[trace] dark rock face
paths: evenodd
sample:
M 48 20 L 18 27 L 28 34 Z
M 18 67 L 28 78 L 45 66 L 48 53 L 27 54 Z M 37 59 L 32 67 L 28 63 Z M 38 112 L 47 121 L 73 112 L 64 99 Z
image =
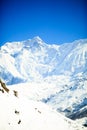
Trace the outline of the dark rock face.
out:
M 86 117 L 87 117 L 87 108 L 84 108 L 84 109 L 80 111 L 80 110 L 76 112 L 71 114 L 68 116 L 69 118 L 74 120 L 79 119 Z

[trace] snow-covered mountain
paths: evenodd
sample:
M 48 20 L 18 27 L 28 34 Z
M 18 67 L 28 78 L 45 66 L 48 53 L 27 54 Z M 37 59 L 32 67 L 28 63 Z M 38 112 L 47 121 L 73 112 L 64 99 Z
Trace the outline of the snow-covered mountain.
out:
M 24 97 L 28 96 L 28 99 L 36 101 L 40 101 L 45 103 L 50 106 L 54 109 L 72 119 L 77 119 L 86 118 L 85 122 L 87 119 L 87 114 L 83 114 L 87 112 L 87 39 L 83 39 L 75 41 L 71 43 L 67 43 L 59 45 L 53 44 L 47 44 L 42 40 L 38 37 L 34 37 L 33 39 L 29 39 L 25 41 L 17 42 L 9 42 L 0 47 L 0 78 L 3 79 L 10 89 L 15 89 L 24 95 Z
M 87 63 L 87 39 L 75 41 L 72 43 L 68 43 L 60 45 L 49 45 L 45 43 L 38 37 L 33 37 L 35 38 L 24 41 L 20 42 L 15 42 L 7 43 L 3 46 L 0 49 L 0 69 L 1 77 L 5 80 L 7 84 L 11 84 L 28 81 L 38 81 L 42 80 L 45 78 L 54 76 L 59 75 L 69 75 L 69 76 L 78 74 L 79 73 L 85 73 L 87 68 L 86 69 Z

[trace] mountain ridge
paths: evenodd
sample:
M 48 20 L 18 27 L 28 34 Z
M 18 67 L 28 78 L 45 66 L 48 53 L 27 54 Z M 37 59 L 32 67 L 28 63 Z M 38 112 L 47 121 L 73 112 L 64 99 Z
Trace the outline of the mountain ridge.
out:
M 20 78 L 24 77 L 25 79 L 23 80 L 28 80 L 25 78 L 30 76 L 29 75 L 32 75 L 32 78 L 37 77 L 37 76 L 30 74 L 34 71 L 41 77 L 46 77 L 50 75 L 53 75 L 66 74 L 64 73 L 72 75 L 74 73 L 82 72 L 79 70 L 86 68 L 86 64 L 87 52 L 87 39 L 83 40 L 76 41 L 69 44 L 67 43 L 59 45 L 51 45 L 47 44 L 44 42 L 38 37 L 34 37 L 33 39 L 29 39 L 28 41 L 17 42 L 7 43 L 3 46 L 1 48 L 1 52 L 0 54 L 2 58 L 0 68 L 3 67 L 2 64 L 5 66 L 5 64 L 8 64 L 8 60 L 7 59 L 9 59 L 9 63 L 12 67 L 11 66 L 8 70 L 9 73 L 9 69 L 13 67 L 14 72 L 18 75 L 16 76 Z M 28 74 L 26 70 L 31 70 L 29 69 L 34 70 Z M 22 71 L 23 69 L 26 76 L 22 75 Z M 76 68 L 77 70 L 79 72 L 76 72 Z M 23 67 L 19 68 L 23 65 Z M 5 61 L 3 60 L 4 58 L 5 60 Z M 27 62 L 25 60 L 26 58 Z M 30 66 L 32 66 L 33 63 L 33 67 Z M 3 68 L 6 69 L 6 67 Z M 2 70 L 1 68 L 0 71 Z M 30 67 L 28 67 L 29 65 Z M 7 58 L 6 57 L 7 55 Z M 32 61 L 32 64 L 31 63 Z M 35 64 L 37 65 L 34 65 Z M 17 74 L 18 73 L 20 74 Z M 21 76 L 18 76 L 19 75 Z
M 78 115 L 78 110 L 81 115 L 81 110 L 85 108 L 87 105 L 87 39 L 83 39 L 77 40 L 71 43 L 67 43 L 59 45 L 53 44 L 51 45 L 46 43 L 38 37 L 34 37 L 36 38 L 25 40 L 26 41 L 17 42 L 7 43 L 0 48 L 0 78 L 4 80 L 6 84 L 13 88 L 13 86 L 17 87 L 17 84 L 20 84 L 20 88 L 21 90 L 23 85 L 24 86 L 23 91 L 27 91 L 24 89 L 29 87 L 27 86 L 30 86 L 26 93 L 27 97 L 31 99 L 38 100 L 45 103 L 50 106 L 57 111 L 62 113 L 68 117 L 73 118 L 74 112 L 77 116 L 75 118 L 76 120 L 79 116 Z M 24 84 L 28 82 L 28 85 Z

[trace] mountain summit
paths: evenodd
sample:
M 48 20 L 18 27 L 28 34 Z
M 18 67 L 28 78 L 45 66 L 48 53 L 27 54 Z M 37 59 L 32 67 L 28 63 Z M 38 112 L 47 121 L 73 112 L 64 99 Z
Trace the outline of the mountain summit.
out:
M 0 68 L 1 78 L 4 79 L 7 84 L 11 84 L 28 81 L 38 81 L 45 78 L 58 75 L 75 75 L 80 73 L 81 74 L 86 72 L 87 60 L 87 39 L 78 40 L 71 43 L 67 43 L 59 45 L 51 45 L 47 44 L 43 41 L 37 36 L 32 39 L 27 40 L 19 42 L 9 42 L 3 45 L 0 50 Z

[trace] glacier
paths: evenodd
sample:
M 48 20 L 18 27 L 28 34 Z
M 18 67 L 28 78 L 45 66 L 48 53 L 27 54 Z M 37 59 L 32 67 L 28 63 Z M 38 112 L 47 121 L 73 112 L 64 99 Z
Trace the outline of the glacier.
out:
M 29 100 L 39 101 L 44 103 L 52 108 L 52 109 L 57 111 L 71 119 L 75 120 L 79 123 L 82 118 L 85 121 L 82 121 L 82 125 L 86 124 L 87 118 L 87 114 L 83 114 L 87 112 L 87 39 L 83 39 L 77 40 L 71 43 L 57 44 L 48 44 L 44 42 L 41 38 L 37 36 L 32 39 L 24 40 L 26 41 L 12 42 L 8 42 L 4 44 L 4 45 L 0 47 L 0 77 L 7 85 L 10 89 L 15 89 L 21 94 L 25 97 L 27 96 Z

